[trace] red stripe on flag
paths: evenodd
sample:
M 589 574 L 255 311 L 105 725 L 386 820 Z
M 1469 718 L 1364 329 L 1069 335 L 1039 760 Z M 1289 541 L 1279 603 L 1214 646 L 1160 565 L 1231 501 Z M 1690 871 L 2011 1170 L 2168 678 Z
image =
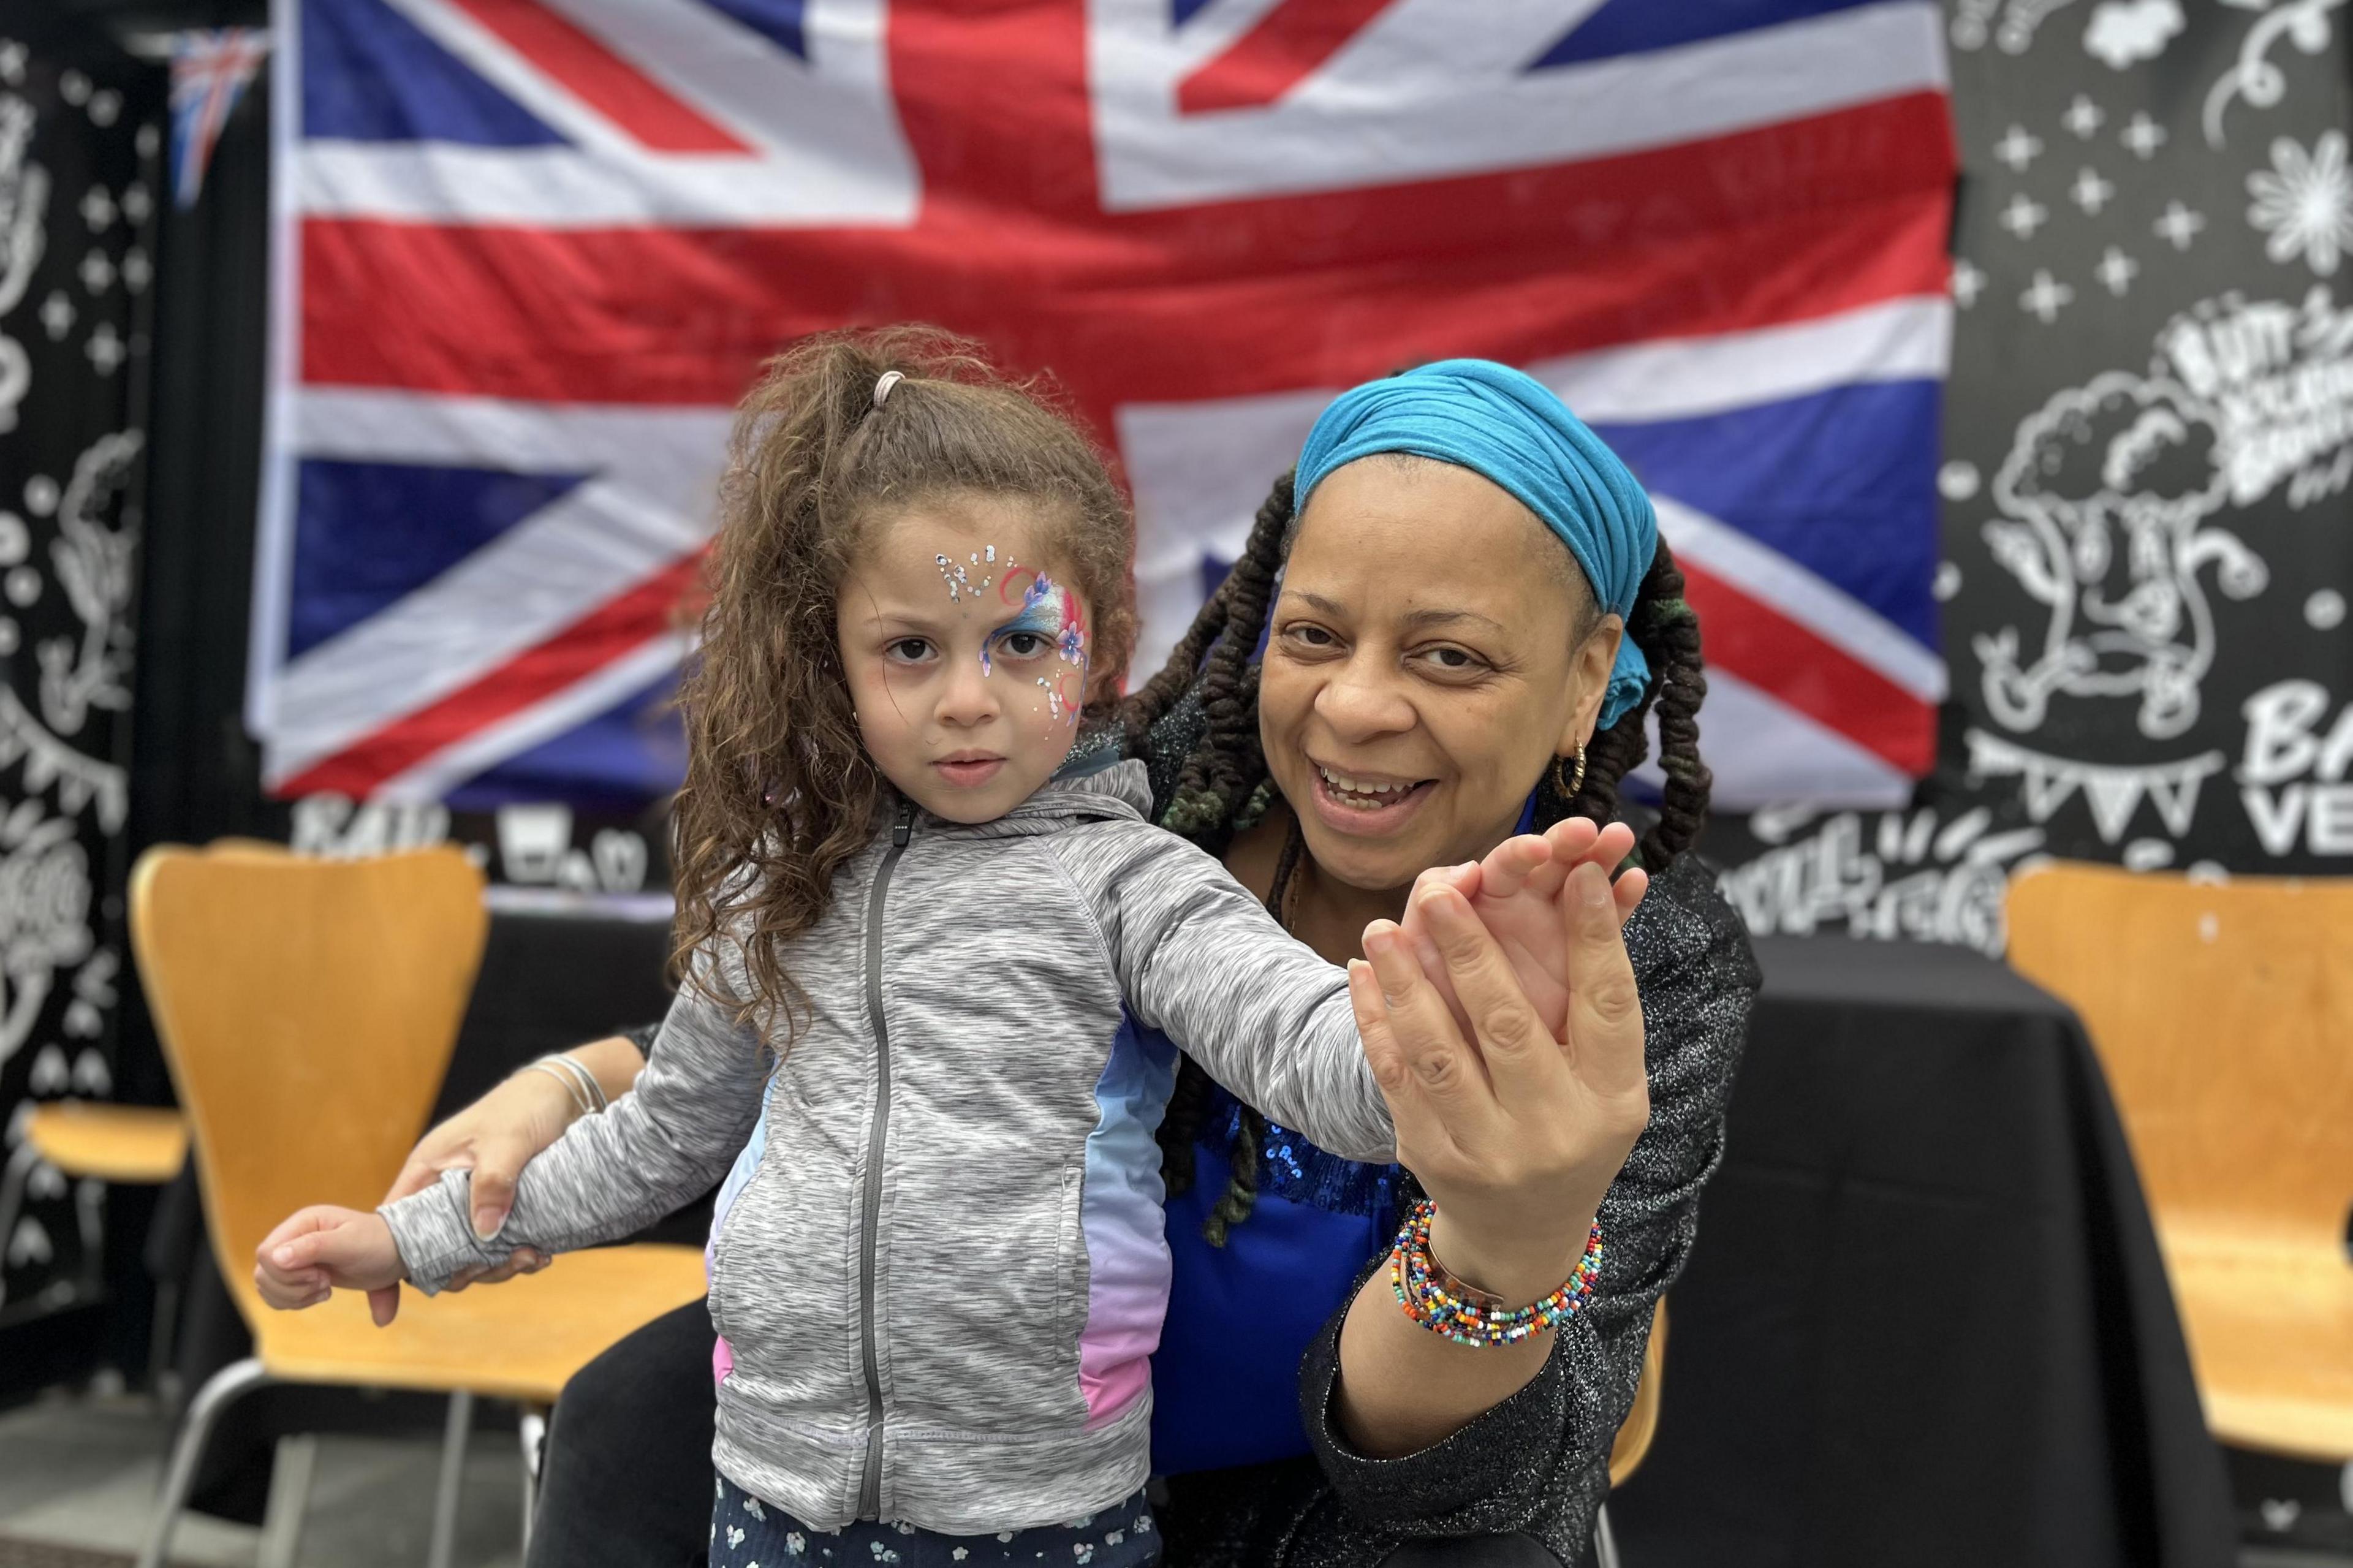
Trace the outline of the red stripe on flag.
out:
M 535 0 L 451 0 L 454 4 L 527 58 L 533 65 L 648 149 L 670 153 L 752 153 L 752 147 L 675 96 L 586 31 Z
M 1870 751 L 1914 777 L 1925 776 L 1935 762 L 1936 708 L 1736 585 L 1679 557 L 1689 603 L 1699 614 L 1705 662 L 1735 676 Z
M 1270 365 L 1291 385 L 1347 384 L 1415 359 L 1469 353 L 1522 362 L 1658 338 L 1773 326 L 1947 288 L 1948 206 L 1943 100 L 1932 95 L 1851 111 L 1841 130 L 1787 128 L 1588 163 L 1404 187 L 1092 218 L 1084 227 L 934 205 L 919 227 L 803 230 L 525 229 L 310 218 L 302 226 L 304 381 L 561 402 L 732 405 L 761 358 L 784 341 L 816 330 L 902 320 L 926 320 L 981 337 L 1018 369 L 1051 368 L 1099 423 L 1117 402 L 1207 399 L 1266 393 Z M 1825 159 L 1853 175 L 1862 157 L 1825 148 L 1852 139 L 1898 160 L 1856 184 L 1815 181 Z
M 1282 0 L 1223 52 L 1190 74 L 1178 85 L 1177 106 L 1184 114 L 1260 107 L 1272 103 L 1323 64 L 1386 7 L 1391 0 Z
M 281 799 L 329 792 L 364 798 L 387 782 L 445 749 L 572 686 L 670 629 L 681 603 L 694 587 L 702 557 L 700 552 L 684 558 L 470 684 L 385 726 L 343 751 L 274 785 L 271 793 Z

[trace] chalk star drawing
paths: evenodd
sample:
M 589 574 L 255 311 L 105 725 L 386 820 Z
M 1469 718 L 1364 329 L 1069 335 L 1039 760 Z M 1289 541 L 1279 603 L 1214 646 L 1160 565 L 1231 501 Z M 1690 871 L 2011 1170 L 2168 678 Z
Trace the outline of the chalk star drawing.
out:
M 2271 148 L 2273 169 L 2257 171 L 2247 175 L 2246 187 L 2254 200 L 2247 213 L 2249 224 L 2268 235 L 2265 250 L 2273 261 L 2284 264 L 2301 256 L 2318 276 L 2333 275 L 2343 254 L 2353 247 L 2353 171 L 2348 171 L 2347 139 L 2334 128 L 2322 133 L 2309 153 L 2288 137 L 2276 138 Z
M 2135 259 L 2113 245 L 2108 247 L 2094 271 L 2098 279 L 2115 296 L 2123 298 L 2139 269 L 2139 265 Z
M 2001 226 L 2021 240 L 2031 239 L 2035 231 L 2048 219 L 2048 209 L 2021 193 L 2016 193 L 1997 219 Z
M 2143 111 L 2137 111 L 2120 134 L 2120 142 L 2144 162 L 2153 156 L 2168 139 L 2167 131 Z
M 92 184 L 79 205 L 79 211 L 88 227 L 94 233 L 102 232 L 113 223 L 117 211 L 113 199 L 104 185 Z
M 2116 194 L 2116 186 L 2100 175 L 2096 170 L 2087 166 L 2081 169 L 2068 193 L 2078 206 L 2088 216 L 2097 216 Z
M 1971 307 L 1983 290 L 1987 280 L 1985 272 L 1965 258 L 1956 258 L 1952 271 L 1951 290 L 1956 302 L 1963 309 Z
M 38 318 L 52 342 L 61 341 L 70 329 L 76 318 L 76 311 L 63 289 L 53 289 L 39 309 Z
M 1993 148 L 1993 156 L 2015 173 L 2023 173 L 2043 149 L 2043 143 L 2026 131 L 2022 126 L 2013 123 Z
M 2047 270 L 2038 268 L 2033 277 L 2031 287 L 2020 296 L 2021 308 L 2036 316 L 2046 325 L 2052 323 L 2061 310 L 2075 297 L 2072 287 L 2056 281 Z
M 2208 225 L 2204 215 L 2185 207 L 2178 198 L 2168 203 L 2164 212 L 2153 226 L 2155 234 L 2174 245 L 2177 250 L 2186 252 L 2196 237 Z
M 93 295 L 102 294 L 112 283 L 115 274 L 113 264 L 102 251 L 94 248 L 86 254 L 79 268 L 79 274 L 88 291 Z
M 2085 94 L 2078 93 L 2062 118 L 2063 126 L 2082 140 L 2089 140 L 2105 121 L 2105 112 Z
M 128 351 L 111 321 L 101 321 L 93 331 L 86 345 L 85 352 L 93 368 L 100 375 L 111 375 L 128 355 Z
M 142 292 L 152 279 L 152 266 L 142 247 L 132 247 L 126 252 L 121 264 L 121 275 L 126 289 L 133 293 Z

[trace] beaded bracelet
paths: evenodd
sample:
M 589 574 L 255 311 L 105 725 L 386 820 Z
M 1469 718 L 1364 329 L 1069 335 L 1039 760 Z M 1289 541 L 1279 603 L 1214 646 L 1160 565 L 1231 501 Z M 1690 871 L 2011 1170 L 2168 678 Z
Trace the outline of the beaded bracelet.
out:
M 1478 1349 L 1514 1343 L 1554 1327 L 1580 1310 L 1592 1295 L 1604 1257 L 1601 1228 L 1597 1221 L 1590 1229 L 1585 1249 L 1572 1276 L 1554 1291 L 1530 1305 L 1506 1310 L 1499 1300 L 1461 1283 L 1444 1268 L 1430 1252 L 1430 1232 L 1436 1204 L 1426 1197 L 1412 1207 L 1402 1224 L 1390 1256 L 1391 1282 L 1398 1302 L 1409 1319 L 1453 1342 Z

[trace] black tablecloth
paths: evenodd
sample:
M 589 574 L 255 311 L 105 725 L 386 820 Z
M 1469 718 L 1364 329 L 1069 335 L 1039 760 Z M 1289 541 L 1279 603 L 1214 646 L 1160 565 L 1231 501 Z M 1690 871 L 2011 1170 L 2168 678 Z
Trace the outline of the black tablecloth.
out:
M 1766 984 L 1730 1115 L 1728 1151 L 1702 1203 L 1700 1242 L 1672 1295 L 1662 1428 L 1648 1461 L 1610 1504 L 1630 1568 L 1930 1568 L 1947 1563 L 1973 1568 L 2221 1568 L 2232 1561 L 2233 1526 L 2226 1473 L 2201 1421 L 2184 1343 L 2119 1122 L 2084 1034 L 2065 1007 L 2000 965 L 1962 950 L 1819 938 L 1758 942 Z

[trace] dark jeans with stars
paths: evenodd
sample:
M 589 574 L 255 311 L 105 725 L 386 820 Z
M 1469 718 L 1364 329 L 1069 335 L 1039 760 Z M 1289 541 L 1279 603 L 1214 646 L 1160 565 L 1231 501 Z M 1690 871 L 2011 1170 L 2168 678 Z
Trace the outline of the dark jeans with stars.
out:
M 830 1531 L 809 1527 L 719 1476 L 715 1480 L 708 1568 L 1152 1568 L 1160 1559 L 1160 1539 L 1142 1491 L 1106 1510 L 1071 1523 L 976 1536 L 948 1536 L 902 1523 L 858 1522 Z

